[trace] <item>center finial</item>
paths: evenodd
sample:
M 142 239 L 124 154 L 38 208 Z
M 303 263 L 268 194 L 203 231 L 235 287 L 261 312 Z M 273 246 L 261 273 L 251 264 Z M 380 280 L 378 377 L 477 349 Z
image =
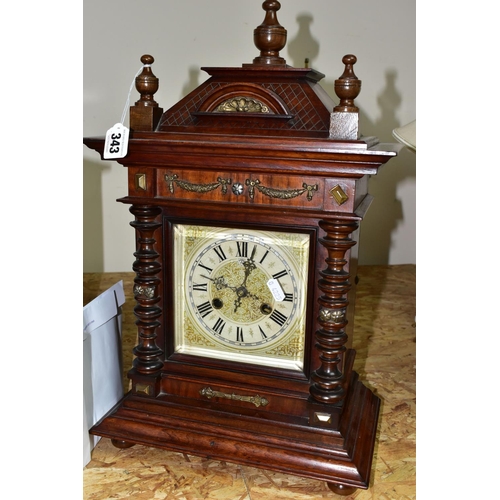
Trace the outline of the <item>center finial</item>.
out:
M 280 2 L 276 0 L 268 0 L 262 3 L 262 7 L 266 12 L 265 18 L 262 24 L 254 30 L 254 42 L 257 48 L 261 51 L 260 56 L 253 59 L 253 64 L 258 65 L 286 65 L 286 60 L 279 56 L 279 51 L 285 47 L 287 38 L 287 30 L 281 26 L 278 21 L 276 12 L 281 8 Z

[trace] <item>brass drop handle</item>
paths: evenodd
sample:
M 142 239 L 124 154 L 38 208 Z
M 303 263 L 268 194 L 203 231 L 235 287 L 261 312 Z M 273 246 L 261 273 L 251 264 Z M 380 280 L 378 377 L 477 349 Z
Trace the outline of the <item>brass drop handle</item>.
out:
M 217 397 L 238 401 L 249 402 L 253 404 L 257 407 L 265 406 L 270 402 L 265 398 L 258 395 L 252 396 L 244 396 L 233 394 L 224 393 L 219 391 L 214 391 L 211 387 L 206 387 L 199 390 L 199 394 L 210 399 Z

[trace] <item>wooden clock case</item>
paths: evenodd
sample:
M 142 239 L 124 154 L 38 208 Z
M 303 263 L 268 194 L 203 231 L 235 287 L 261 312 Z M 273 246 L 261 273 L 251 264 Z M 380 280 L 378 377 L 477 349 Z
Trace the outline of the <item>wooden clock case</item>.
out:
M 110 439 L 118 448 L 139 444 L 210 457 L 326 481 L 334 492 L 345 495 L 369 485 L 380 400 L 360 382 L 352 369 L 355 353 L 349 346 L 348 333 L 352 324 L 356 254 L 359 224 L 369 206 L 368 177 L 377 174 L 379 167 L 396 155 L 397 147 L 358 136 L 355 100 L 361 83 L 353 72 L 354 56 L 344 56 L 345 72 L 334 84 L 341 103 L 337 107 L 318 83 L 324 75 L 311 68 L 290 68 L 278 54 L 286 43 L 286 32 L 276 19 L 279 2 L 264 1 L 265 22 L 254 31 L 255 43 L 262 53 L 251 63 L 238 68 L 203 68 L 211 77 L 165 113 L 153 99 L 159 84 L 151 69 L 152 56 L 142 56 L 143 70 L 135 82 L 141 97 L 130 110 L 130 138 L 126 157 L 116 160 L 128 169 L 128 196 L 117 201 L 131 205 L 137 244 L 134 265 L 138 339 L 133 366 L 128 375 L 132 389 L 90 432 Z M 173 288 L 172 224 L 191 223 L 224 227 L 258 228 L 273 231 L 298 231 L 310 234 L 310 246 L 304 370 L 294 371 L 174 353 L 174 302 L 182 299 Z M 89 137 L 83 143 L 103 155 L 105 138 Z

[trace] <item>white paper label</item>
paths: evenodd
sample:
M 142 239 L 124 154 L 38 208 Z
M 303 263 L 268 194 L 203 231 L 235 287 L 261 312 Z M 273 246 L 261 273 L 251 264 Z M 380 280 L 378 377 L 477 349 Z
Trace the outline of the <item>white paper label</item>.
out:
M 107 131 L 103 156 L 104 159 L 109 159 L 122 158 L 126 156 L 128 148 L 129 129 L 119 122 Z
M 285 293 L 284 293 L 282 288 L 277 279 L 270 279 L 267 283 L 268 287 L 276 301 L 282 301 L 285 297 Z

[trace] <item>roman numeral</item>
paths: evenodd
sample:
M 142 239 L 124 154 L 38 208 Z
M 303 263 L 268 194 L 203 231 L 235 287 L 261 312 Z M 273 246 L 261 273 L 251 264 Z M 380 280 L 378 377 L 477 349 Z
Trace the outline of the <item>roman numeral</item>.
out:
M 271 319 L 276 322 L 279 326 L 283 326 L 283 325 L 287 319 L 287 317 L 285 316 L 280 312 L 276 310 L 275 309 L 271 315 L 270 314 L 270 319 Z
M 285 293 L 285 299 L 284 297 L 283 301 L 292 302 L 293 302 L 293 294 L 291 293 Z
M 213 327 L 214 332 L 219 333 L 217 334 L 221 335 L 226 323 L 220 318 L 218 318 L 218 319 L 214 326 Z
M 240 257 L 247 257 L 248 255 L 248 242 L 241 242 L 237 241 L 237 256 Z
M 259 324 L 259 329 L 261 334 L 264 339 L 268 338 L 267 337 L 260 325 Z
M 214 247 L 214 250 L 215 252 L 218 256 L 220 260 L 220 261 L 224 261 L 227 258 L 221 246 L 217 246 L 219 247 Z
M 287 271 L 285 270 L 282 271 L 273 275 L 274 280 L 275 279 L 278 279 L 282 277 L 287 275 Z
M 197 308 L 201 316 L 204 317 L 211 313 L 213 309 L 212 310 L 212 306 L 209 301 L 206 302 L 197 306 Z
M 198 283 L 193 283 L 192 289 L 195 291 L 200 291 L 207 292 L 207 283 L 197 284 Z
M 243 335 L 243 328 L 239 327 L 237 327 L 236 338 L 237 336 L 236 340 L 240 342 L 244 342 Z
M 261 259 L 259 263 L 262 264 L 264 260 L 267 256 L 269 254 L 269 250 L 267 250 Z
M 214 270 L 213 269 L 208 267 L 201 263 L 199 263 L 199 266 L 205 269 L 210 273 Z

